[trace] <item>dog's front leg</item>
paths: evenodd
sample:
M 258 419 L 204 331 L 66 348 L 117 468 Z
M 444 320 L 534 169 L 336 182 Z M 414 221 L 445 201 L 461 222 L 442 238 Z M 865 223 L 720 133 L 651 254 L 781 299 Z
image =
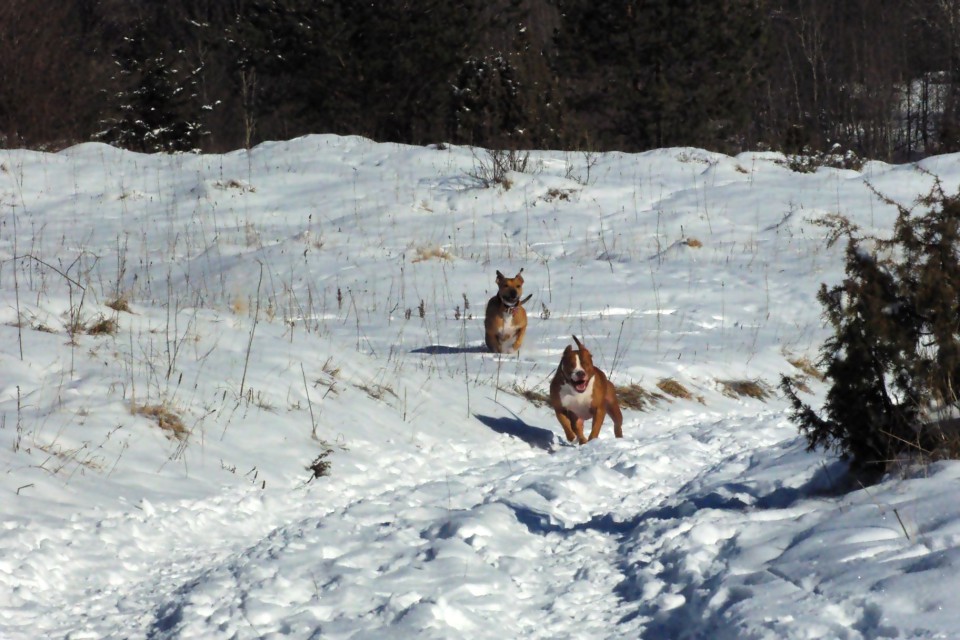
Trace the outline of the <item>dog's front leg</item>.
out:
M 519 353 L 519 351 L 522 345 L 524 336 L 524 330 L 517 330 L 514 335 L 513 342 L 513 349 Z
M 607 413 L 602 405 L 594 411 L 591 431 L 589 439 L 590 441 L 598 437 L 601 429 L 602 423 Z
M 574 415 L 575 421 L 573 424 L 574 430 L 578 441 L 581 445 L 586 443 L 587 439 L 584 435 L 583 429 L 584 427 L 584 420 Z
M 571 442 L 576 438 L 575 433 L 571 423 L 571 421 L 566 412 L 562 410 L 555 410 L 556 416 L 564 431 L 566 439 Z

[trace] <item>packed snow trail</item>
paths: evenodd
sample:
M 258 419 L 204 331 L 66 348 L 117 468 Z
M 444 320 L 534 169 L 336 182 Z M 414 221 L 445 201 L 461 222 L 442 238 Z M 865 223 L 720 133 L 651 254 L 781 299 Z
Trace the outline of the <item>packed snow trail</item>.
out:
M 720 473 L 734 475 L 745 468 L 744 449 L 778 446 L 794 436 L 789 428 L 769 428 L 770 414 L 751 420 L 627 420 L 628 438 L 603 437 L 585 447 L 559 446 L 552 455 L 513 438 L 507 443 L 487 443 L 496 453 L 480 453 L 472 443 L 438 443 L 415 454 L 382 452 L 382 468 L 395 470 L 389 483 L 364 482 L 363 470 L 321 479 L 285 495 L 248 489 L 189 504 L 143 505 L 133 512 L 105 514 L 99 519 L 72 522 L 58 539 L 35 539 L 25 527 L 21 542 L 34 548 L 19 570 L 55 560 L 64 586 L 83 582 L 85 595 L 79 603 L 57 598 L 58 583 L 22 584 L 23 592 L 44 592 L 43 603 L 15 597 L 11 606 L 37 608 L 18 637 L 117 637 L 118 628 L 130 637 L 181 638 L 281 637 L 374 638 L 390 627 L 391 637 L 612 637 L 641 634 L 651 623 L 675 632 L 690 623 L 676 621 L 676 610 L 709 574 L 734 529 L 712 524 L 709 517 L 669 504 L 687 488 Z M 701 565 L 688 576 L 677 566 L 692 546 L 698 550 L 682 562 Z M 100 556 L 77 558 L 72 549 L 101 548 Z M 683 538 L 683 545 L 668 544 L 673 536 Z

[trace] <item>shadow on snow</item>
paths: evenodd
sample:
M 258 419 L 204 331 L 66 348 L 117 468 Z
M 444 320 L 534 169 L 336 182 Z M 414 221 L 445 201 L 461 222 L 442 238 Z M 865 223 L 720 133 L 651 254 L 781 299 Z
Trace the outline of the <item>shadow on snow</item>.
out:
M 415 349 L 410 352 L 416 354 L 441 355 L 448 355 L 468 353 L 489 353 L 489 351 L 484 345 L 462 347 L 441 345 L 431 345 Z
M 475 418 L 495 432 L 512 436 L 525 442 L 532 447 L 551 452 L 555 450 L 557 441 L 554 432 L 547 429 L 532 426 L 517 418 L 494 417 L 475 414 Z

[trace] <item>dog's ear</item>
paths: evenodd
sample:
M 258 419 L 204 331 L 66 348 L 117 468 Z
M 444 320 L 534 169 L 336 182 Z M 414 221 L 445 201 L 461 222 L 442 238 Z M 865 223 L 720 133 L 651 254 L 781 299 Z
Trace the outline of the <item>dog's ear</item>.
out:
M 575 335 L 572 335 L 573 339 L 577 346 L 580 351 L 584 351 L 586 350 L 582 343 L 578 339 Z
M 562 359 L 566 359 L 567 356 L 572 352 L 572 348 L 570 345 L 566 345 L 565 349 L 562 356 Z
M 496 282 L 499 286 L 502 282 L 505 278 L 502 273 L 498 270 L 496 272 Z
M 515 279 L 518 280 L 521 285 L 525 282 L 521 274 L 523 273 L 523 268 L 521 268 L 519 272 L 516 274 Z

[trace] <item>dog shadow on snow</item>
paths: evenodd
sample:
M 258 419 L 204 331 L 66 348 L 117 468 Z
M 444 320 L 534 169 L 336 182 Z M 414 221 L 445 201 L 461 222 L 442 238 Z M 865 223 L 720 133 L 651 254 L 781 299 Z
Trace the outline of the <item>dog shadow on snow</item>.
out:
M 496 417 L 474 414 L 475 418 L 495 432 L 512 436 L 526 442 L 529 446 L 549 452 L 555 451 L 557 447 L 557 440 L 554 431 L 529 425 L 517 417 L 510 418 Z
M 432 345 L 414 349 L 410 352 L 416 354 L 441 355 L 448 355 L 468 353 L 489 353 L 489 350 L 483 345 L 459 347 L 460 346 Z

